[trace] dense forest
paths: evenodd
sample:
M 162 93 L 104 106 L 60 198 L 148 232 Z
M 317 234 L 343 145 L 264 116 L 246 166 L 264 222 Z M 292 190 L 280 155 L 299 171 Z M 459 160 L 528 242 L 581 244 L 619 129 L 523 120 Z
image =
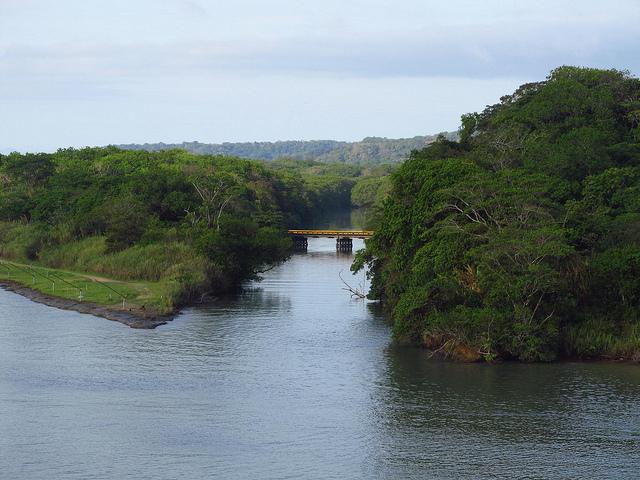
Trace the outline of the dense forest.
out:
M 463 115 L 459 142 L 442 139 L 415 153 L 391 176 L 391 190 L 375 235 L 353 265 L 356 270 L 368 264 L 372 278 L 371 297 L 381 299 L 392 314 L 396 338 L 424 345 L 445 356 L 469 360 L 502 358 L 545 362 L 560 357 L 640 358 L 640 81 L 623 71 L 562 67 L 552 71 L 545 81 L 523 85 L 480 113 Z
M 73 271 L 94 273 L 117 279 L 155 282 L 153 287 L 161 290 L 162 303 L 153 307 L 164 312 L 206 294 L 229 290 L 288 257 L 292 245 L 286 234 L 287 228 L 311 225 L 316 216 L 332 210 L 350 208 L 352 188 L 359 183 L 387 173 L 387 168 L 364 169 L 356 166 L 287 161 L 265 163 L 224 156 L 196 155 L 180 150 L 155 152 L 129 151 L 109 148 L 63 149 L 53 154 L 18 154 L 0 155 L 0 258 Z M 355 197 L 363 204 L 373 203 L 375 198 Z
M 303 180 L 309 201 L 313 206 L 312 210 L 315 218 L 338 210 L 351 209 L 360 209 L 367 213 L 369 220 L 367 224 L 362 226 L 372 227 L 375 223 L 377 217 L 381 212 L 382 204 L 390 189 L 390 175 L 398 166 L 391 164 L 367 165 L 360 165 L 337 163 L 327 163 L 310 160 L 297 160 L 286 158 L 264 163 L 270 168 L 284 175 L 294 175 Z
M 185 142 L 178 144 L 168 144 L 162 143 L 117 145 L 121 149 L 155 151 L 168 150 L 178 148 L 197 154 L 216 154 L 261 160 L 274 160 L 284 158 L 290 158 L 302 160 L 313 160 L 332 163 L 337 162 L 364 165 L 392 163 L 398 163 L 404 161 L 412 150 L 420 149 L 434 141 L 439 135 L 431 135 L 402 139 L 391 139 L 375 137 L 369 137 L 357 142 L 345 142 L 330 140 L 298 141 L 260 142 L 231 143 L 213 144 L 194 142 Z M 457 133 L 446 132 L 441 134 L 452 140 L 457 138 Z

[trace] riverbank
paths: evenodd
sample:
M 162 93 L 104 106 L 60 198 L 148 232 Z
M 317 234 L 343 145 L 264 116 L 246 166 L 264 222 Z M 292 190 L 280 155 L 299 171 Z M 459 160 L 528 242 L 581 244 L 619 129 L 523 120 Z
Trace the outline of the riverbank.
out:
M 35 302 L 43 304 L 60 309 L 75 311 L 80 313 L 89 314 L 124 324 L 132 328 L 143 329 L 152 329 L 165 324 L 173 319 L 176 315 L 160 315 L 152 311 L 148 311 L 138 306 L 125 307 L 125 309 L 117 309 L 116 307 L 97 304 L 92 302 L 80 301 L 49 295 L 9 280 L 0 280 L 0 288 L 15 293 Z
M 414 345 L 429 352 L 429 357 L 459 363 L 498 363 L 519 361 L 512 358 L 506 358 L 487 352 L 483 352 L 466 343 L 456 342 L 451 339 L 447 340 L 442 337 L 431 335 L 424 335 L 418 345 L 408 341 L 407 345 Z M 602 342 L 601 351 L 588 355 L 575 353 L 575 344 L 565 339 L 562 350 L 564 352 L 552 361 L 540 363 L 571 362 L 612 362 L 619 363 L 640 364 L 640 351 L 633 340 L 623 341 L 611 335 Z M 593 332 L 587 331 L 585 332 L 573 332 L 578 335 L 594 337 Z
M 3 259 L 0 263 L 0 288 L 16 293 L 36 302 L 57 308 L 90 314 L 122 323 L 133 328 L 153 328 L 166 323 L 174 317 L 177 310 L 169 300 L 169 291 L 173 285 L 166 282 L 125 281 L 112 279 L 86 272 L 82 273 L 59 269 L 48 268 L 33 264 L 12 262 Z

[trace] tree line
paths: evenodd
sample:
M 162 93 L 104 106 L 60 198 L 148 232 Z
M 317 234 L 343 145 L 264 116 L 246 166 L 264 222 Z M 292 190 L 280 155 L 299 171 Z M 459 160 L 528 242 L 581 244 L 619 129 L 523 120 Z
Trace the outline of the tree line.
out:
M 369 137 L 357 142 L 349 142 L 330 140 L 255 142 L 223 143 L 219 144 L 203 143 L 195 141 L 176 144 L 157 143 L 131 144 L 117 145 L 121 149 L 156 151 L 169 150 L 178 148 L 197 154 L 237 156 L 244 158 L 260 160 L 276 160 L 286 158 L 291 158 L 299 160 L 313 160 L 326 163 L 344 163 L 362 165 L 373 165 L 387 163 L 399 163 L 404 161 L 412 150 L 422 148 L 435 140 L 439 135 L 428 135 L 399 139 L 392 139 L 376 137 Z M 457 134 L 453 132 L 443 132 L 448 139 L 455 139 Z

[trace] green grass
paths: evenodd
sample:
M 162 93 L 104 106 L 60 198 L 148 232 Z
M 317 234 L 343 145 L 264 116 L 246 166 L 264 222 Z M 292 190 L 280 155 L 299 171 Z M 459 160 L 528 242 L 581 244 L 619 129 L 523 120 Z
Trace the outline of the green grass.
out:
M 197 255 L 189 245 L 179 241 L 165 242 L 143 245 L 136 245 L 118 252 L 107 252 L 105 237 L 90 237 L 54 246 L 44 246 L 38 253 L 38 263 L 51 268 L 63 268 L 83 272 L 92 272 L 105 275 L 122 280 L 135 280 L 140 279 L 152 281 L 157 281 L 187 272 L 193 275 L 203 273 L 203 268 L 207 263 L 206 259 Z
M 179 306 L 207 291 L 207 273 L 215 272 L 213 266 L 190 246 L 184 242 L 173 239 L 156 243 L 136 245 L 118 252 L 109 252 L 104 237 L 96 236 L 80 239 L 67 239 L 63 241 L 55 235 L 43 231 L 35 225 L 16 222 L 0 222 L 0 279 L 9 279 L 49 295 L 78 300 L 82 291 L 83 300 L 107 306 L 121 306 L 123 296 L 127 305 L 132 308 L 145 306 L 146 312 L 150 309 L 162 314 L 172 312 Z
M 605 318 L 605 312 L 601 318 L 590 318 L 567 328 L 565 338 L 566 351 L 571 355 L 596 358 L 600 357 L 619 358 L 635 358 L 640 357 L 640 322 L 639 318 L 631 319 L 621 319 L 617 322 Z
M 122 308 L 123 300 L 126 309 L 136 310 L 144 306 L 146 311 L 152 311 L 163 314 L 173 310 L 173 305 L 171 292 L 172 288 L 171 282 L 129 281 L 122 281 L 59 269 L 46 268 L 32 264 L 12 262 L 0 259 L 0 280 L 9 280 L 45 294 L 57 297 L 79 301 L 95 303 L 117 309 Z
M 29 224 L 24 224 L 16 222 L 0 222 L 0 257 L 19 261 L 24 260 L 38 248 L 43 241 L 45 235 L 42 230 Z

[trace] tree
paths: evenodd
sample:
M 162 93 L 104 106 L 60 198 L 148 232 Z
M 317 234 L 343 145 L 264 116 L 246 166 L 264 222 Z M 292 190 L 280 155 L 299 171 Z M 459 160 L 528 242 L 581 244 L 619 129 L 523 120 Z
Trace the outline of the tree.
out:
M 204 221 L 207 228 L 215 227 L 216 230 L 220 230 L 220 218 L 232 199 L 238 195 L 240 191 L 237 179 L 233 175 L 225 174 L 210 174 L 196 177 L 191 182 L 201 200 L 201 204 L 198 213 L 187 212 L 194 223 L 199 223 L 200 220 Z
M 108 202 L 104 207 L 104 212 L 106 227 L 106 240 L 109 251 L 116 251 L 124 249 L 136 243 L 142 236 L 149 221 L 149 214 L 145 207 L 142 203 L 131 197 L 121 197 Z

